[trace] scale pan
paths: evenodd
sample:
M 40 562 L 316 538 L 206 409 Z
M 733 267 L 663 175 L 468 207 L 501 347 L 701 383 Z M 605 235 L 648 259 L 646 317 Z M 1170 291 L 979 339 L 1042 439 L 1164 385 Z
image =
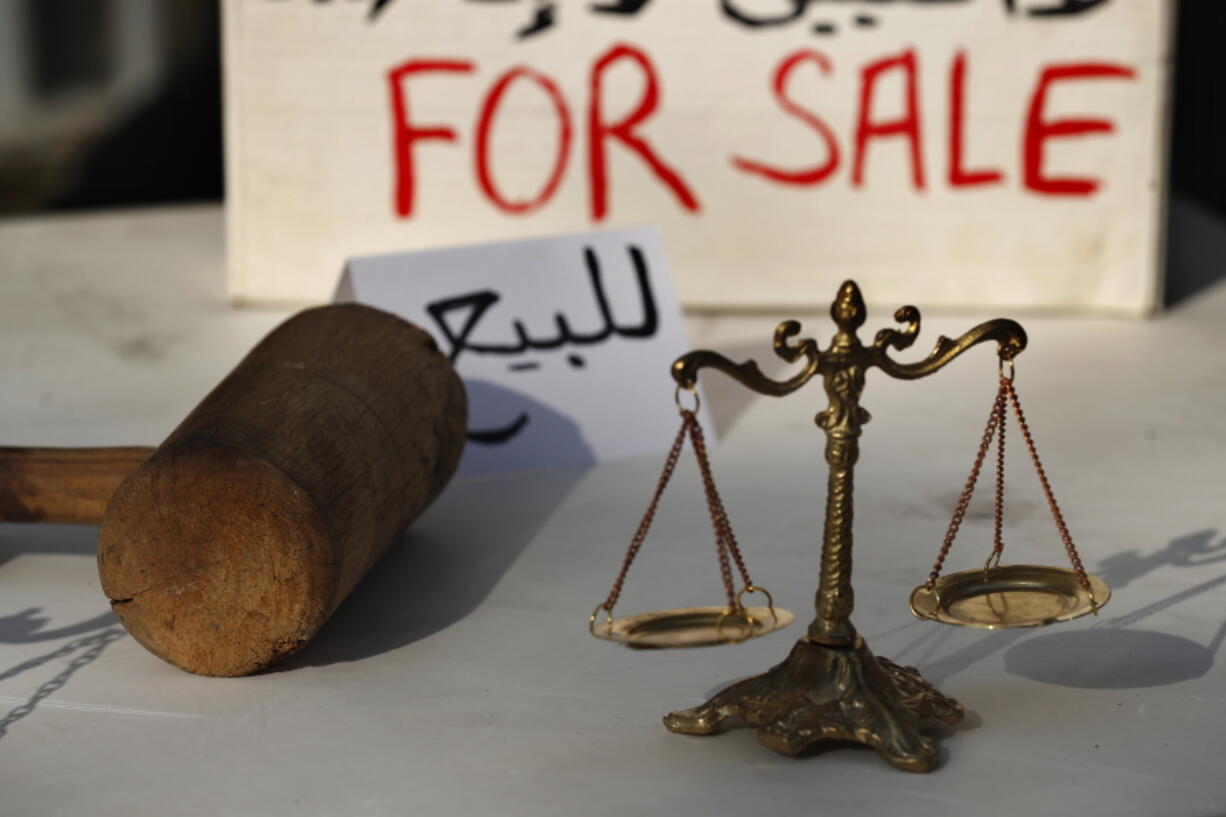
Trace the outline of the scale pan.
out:
M 1049 566 L 1012 565 L 990 569 L 986 580 L 983 568 L 941 576 L 932 590 L 923 585 L 916 588 L 910 598 L 911 610 L 916 617 L 954 625 L 990 629 L 1041 626 L 1074 619 L 1095 611 L 1105 605 L 1110 597 L 1110 587 L 1099 577 L 1087 574 L 1090 591 L 1080 585 L 1076 572 L 1070 569 Z
M 703 606 L 650 612 L 619 618 L 604 626 L 592 626 L 592 635 L 638 649 L 657 649 L 705 646 L 734 643 L 766 634 L 786 626 L 796 619 L 793 613 L 780 608 L 762 607 L 743 607 L 738 614 L 729 614 L 726 606 Z

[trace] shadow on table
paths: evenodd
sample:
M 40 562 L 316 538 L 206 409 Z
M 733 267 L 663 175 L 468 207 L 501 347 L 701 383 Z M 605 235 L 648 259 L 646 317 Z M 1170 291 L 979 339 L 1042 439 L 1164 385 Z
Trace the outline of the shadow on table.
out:
M 468 399 L 468 421 L 469 441 L 464 450 L 458 472 L 465 476 L 504 473 L 508 462 L 514 462 L 517 469 L 589 466 L 597 459 L 578 424 L 571 418 L 525 393 L 480 379 L 466 378 L 464 383 Z
M 1015 645 L 1005 655 L 1006 671 L 1033 680 L 1063 686 L 1104 689 L 1127 689 L 1165 685 L 1201 677 L 1211 668 L 1226 635 L 1226 619 L 1205 646 L 1181 636 L 1131 628 L 1134 623 L 1210 591 L 1221 589 L 1226 594 L 1226 572 L 1138 609 L 1130 613 L 1101 622 L 1086 630 L 1046 634 Z M 1214 542 L 1216 531 L 1204 530 L 1172 541 L 1165 550 L 1143 557 L 1134 550 L 1111 556 L 1102 563 L 1102 575 L 1111 583 L 1122 585 L 1160 566 L 1201 567 L 1226 561 L 1226 537 Z
M 987 632 L 969 645 L 929 662 L 955 630 L 949 627 L 931 630 L 894 655 L 895 661 L 922 646 L 927 648 L 920 658 L 908 658 L 908 663 L 918 663 L 926 679 L 937 684 L 1004 649 L 1006 671 L 1029 679 L 1058 685 L 1088 688 L 1130 689 L 1175 683 L 1203 676 L 1212 666 L 1226 634 L 1226 620 L 1206 646 L 1172 634 L 1133 629 L 1131 625 L 1161 611 L 1218 588 L 1226 588 L 1226 573 L 1192 586 L 1125 615 L 1098 622 L 1089 628 L 1033 636 L 1031 628 Z M 1114 594 L 1156 569 L 1167 566 L 1199 568 L 1226 561 L 1226 538 L 1219 538 L 1216 530 L 1203 530 L 1171 540 L 1165 548 L 1146 554 L 1132 549 L 1104 558 L 1096 571 L 1113 589 L 1113 602 L 1118 606 L 1119 600 Z
M 305 649 L 267 670 L 272 672 L 358 660 L 394 650 L 447 628 L 476 609 L 510 568 L 584 473 L 582 468 L 567 469 L 458 482 L 452 485 L 430 510 L 372 570 Z
M 96 547 L 97 528 L 90 526 L 0 523 L 0 588 L 5 581 L 4 565 L 20 554 L 64 554 L 94 557 Z M 53 618 L 40 607 L 30 607 L 15 613 L 0 616 L 0 644 L 19 644 L 58 640 L 85 634 L 117 624 L 117 618 L 109 611 L 81 622 L 46 628 Z
M 0 616 L 0 643 L 17 644 L 58 640 L 92 632 L 118 623 L 117 617 L 110 611 L 89 619 L 69 625 L 45 629 L 50 619 L 43 614 L 43 608 L 32 607 L 10 615 Z
M 7 736 L 12 725 L 34 712 L 40 702 L 63 687 L 74 674 L 97 659 L 109 644 L 127 635 L 121 627 L 111 627 L 96 634 L 75 640 L 51 652 L 25 661 L 0 673 L 0 682 L 4 681 L 53 661 L 73 656 L 66 666 L 53 678 L 41 684 L 29 699 L 0 716 L 0 739 Z
M 1123 628 L 1113 630 L 1109 624 L 1101 628 L 1042 635 L 1015 645 L 1004 654 L 1006 672 L 1032 680 L 1055 685 L 1091 689 L 1132 689 L 1167 685 L 1201 677 L 1213 666 L 1215 652 L 1186 638 L 1165 633 Z
M 77 672 L 95 661 L 108 646 L 125 635 L 115 615 L 109 611 L 89 619 L 65 625 L 48 627 L 54 617 L 39 607 L 30 607 L 15 613 L 0 616 L 0 644 L 28 644 L 53 641 L 82 636 L 49 652 L 0 671 L 0 683 L 51 663 L 69 659 L 54 677 L 42 683 L 28 699 L 0 716 L 0 738 L 6 737 L 13 725 L 34 712 L 41 701 L 63 687 Z M 3 565 L 22 553 L 65 554 L 94 557 L 97 531 L 94 527 L 35 524 L 2 524 L 0 528 L 0 588 L 5 580 Z

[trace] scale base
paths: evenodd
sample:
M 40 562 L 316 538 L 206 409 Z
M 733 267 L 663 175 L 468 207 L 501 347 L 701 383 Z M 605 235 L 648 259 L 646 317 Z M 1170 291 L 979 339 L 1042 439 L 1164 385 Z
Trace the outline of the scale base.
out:
M 759 741 L 766 747 L 787 755 L 798 755 L 821 740 L 855 741 L 868 745 L 893 766 L 906 771 L 927 772 L 936 768 L 939 752 L 933 740 L 921 733 L 921 728 L 935 721 L 952 725 L 960 722 L 964 715 L 961 704 L 937 691 L 913 667 L 904 667 L 874 656 L 859 636 L 854 647 L 835 647 L 801 639 L 785 661 L 763 674 L 737 682 L 697 708 L 672 712 L 664 718 L 665 727 L 676 733 L 703 735 L 717 733 L 726 720 L 737 719 L 758 728 Z

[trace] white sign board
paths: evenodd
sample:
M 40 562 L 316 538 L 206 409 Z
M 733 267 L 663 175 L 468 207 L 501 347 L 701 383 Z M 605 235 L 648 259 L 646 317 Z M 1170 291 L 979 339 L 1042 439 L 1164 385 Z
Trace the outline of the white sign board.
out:
M 660 224 L 675 264 L 683 303 L 708 307 L 824 307 L 839 281 L 855 277 L 873 303 L 1097 309 L 1143 314 L 1158 297 L 1170 0 L 365 0 L 225 0 L 230 289 L 236 300 L 322 300 L 345 257 L 644 223 Z
M 576 465 L 666 449 L 680 424 L 670 372 L 671 361 L 688 350 L 679 308 L 658 232 L 650 229 L 630 229 L 351 259 L 346 265 L 335 299 L 361 302 L 392 312 L 430 332 L 463 378 L 469 399 L 469 434 L 459 473 L 473 474 L 562 465 Z

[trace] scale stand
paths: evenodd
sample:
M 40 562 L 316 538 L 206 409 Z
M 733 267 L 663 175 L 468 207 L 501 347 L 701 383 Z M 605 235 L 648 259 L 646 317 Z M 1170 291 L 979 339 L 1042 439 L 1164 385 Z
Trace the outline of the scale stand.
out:
M 866 320 L 866 308 L 857 284 L 846 280 L 830 308 L 837 330 L 829 349 L 821 352 L 812 338 L 790 343 L 802 328 L 796 320 L 779 324 L 774 336 L 774 352 L 789 363 L 805 359 L 805 368 L 784 382 L 767 378 L 753 360 L 738 364 L 717 353 L 703 350 L 688 353 L 673 363 L 672 374 L 679 387 L 694 388 L 700 369 L 716 368 L 759 393 L 776 397 L 790 394 L 820 374 L 830 403 L 815 419 L 827 436 L 826 455 L 829 471 L 816 617 L 786 660 L 764 674 L 739 681 L 696 708 L 669 713 L 663 721 L 672 732 L 701 735 L 716 733 L 728 719 L 739 719 L 759 728 L 759 740 L 767 747 L 789 755 L 799 754 L 820 740 L 848 740 L 867 744 L 898 769 L 927 772 L 937 765 L 938 749 L 920 729 L 933 721 L 956 724 L 964 717 L 961 705 L 937 691 L 917 671 L 874 656 L 850 622 L 854 598 L 851 582 L 854 466 L 858 458 L 858 439 L 870 416 L 859 404 L 867 370 L 874 366 L 894 378 L 912 380 L 935 373 L 974 345 L 995 340 L 1001 357 L 1009 361 L 1026 346 L 1026 334 L 1018 323 L 1003 318 L 982 323 L 953 341 L 941 336 L 927 359 L 905 365 L 890 358 L 886 351 L 911 347 L 920 329 L 920 313 L 913 305 L 900 308 L 894 318 L 905 328 L 879 330 L 871 346 L 864 346 L 855 334 Z

